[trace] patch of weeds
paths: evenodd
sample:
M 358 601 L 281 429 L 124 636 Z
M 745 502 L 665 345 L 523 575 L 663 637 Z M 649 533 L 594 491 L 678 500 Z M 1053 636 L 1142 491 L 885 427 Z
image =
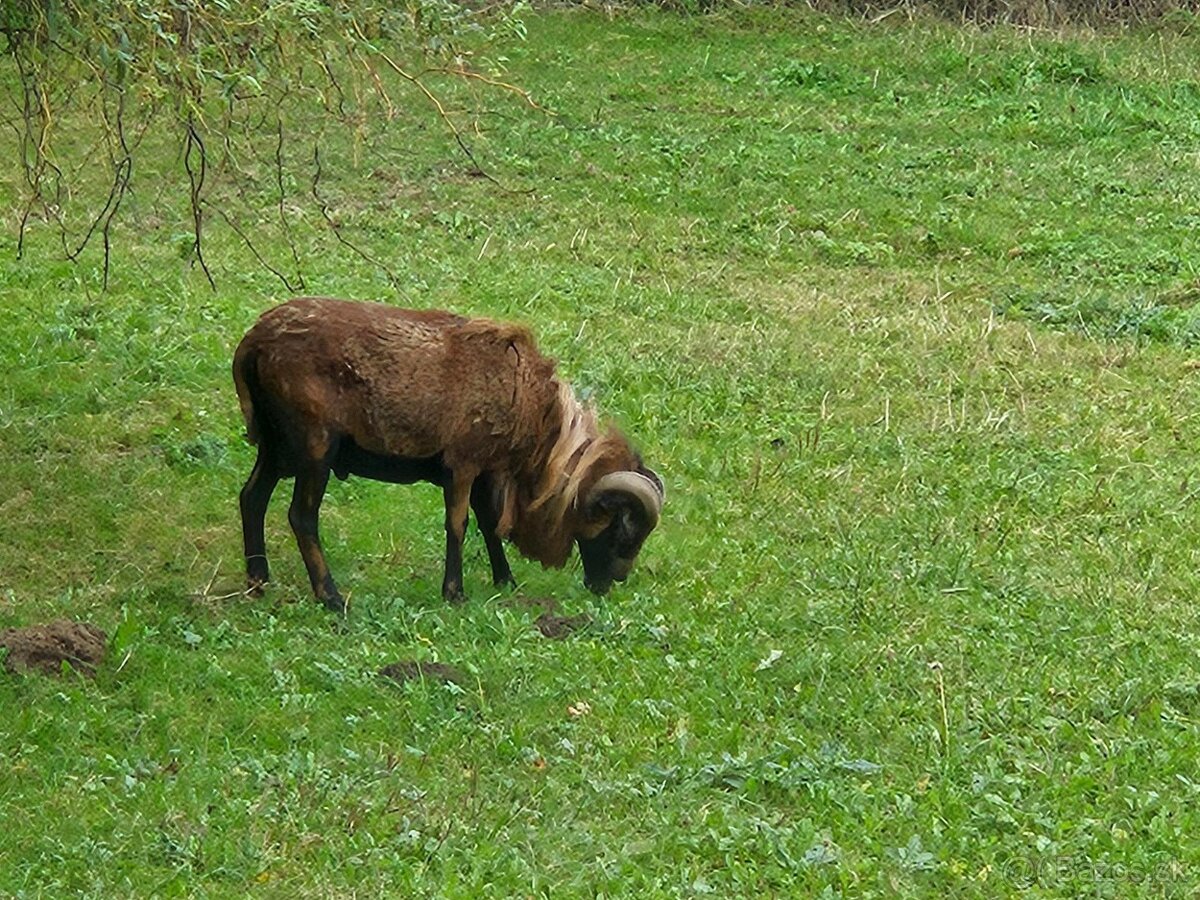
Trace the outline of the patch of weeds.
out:
M 866 241 L 853 238 L 836 239 L 822 230 L 808 231 L 804 236 L 810 244 L 816 248 L 820 257 L 829 262 L 846 265 L 879 265 L 893 258 L 896 250 L 888 242 L 877 240 Z
M 931 871 L 937 867 L 936 856 L 924 849 L 922 841 L 919 835 L 913 835 L 904 847 L 890 849 L 889 855 L 898 862 L 901 868 L 910 871 Z
M 798 60 L 789 60 L 773 68 L 768 75 L 769 83 L 779 86 L 802 87 L 819 87 L 838 82 L 837 74 L 821 63 Z
M 1040 80 L 1053 83 L 1080 84 L 1094 84 L 1104 79 L 1103 61 L 1095 53 L 1073 44 L 1051 44 L 1040 48 L 1029 68 L 1029 74 Z
M 651 767 L 650 773 L 665 784 L 681 781 L 694 781 L 711 787 L 759 798 L 778 792 L 787 793 L 800 790 L 812 792 L 818 784 L 849 776 L 860 778 L 878 774 L 883 766 L 868 760 L 851 756 L 838 744 L 824 744 L 816 754 L 797 753 L 794 748 L 778 745 L 765 755 L 757 756 L 723 754 L 719 760 L 702 765 L 691 774 L 682 773 L 678 768 Z
M 1014 88 L 1032 88 L 1042 85 L 1093 85 L 1102 81 L 1105 77 L 1102 59 L 1091 51 L 1070 43 L 1032 45 L 1026 53 L 1010 57 L 1002 63 L 1001 74 L 997 80 L 989 83 L 994 90 L 1010 90 Z
M 203 433 L 185 438 L 172 433 L 160 438 L 158 447 L 169 466 L 185 471 L 217 468 L 225 465 L 229 459 L 229 441 L 222 435 L 211 433 Z
M 487 230 L 485 225 L 461 209 L 455 209 L 451 211 L 436 211 L 433 215 L 433 222 L 439 227 L 444 229 L 449 233 L 467 240 L 474 240 Z
M 1200 680 L 1193 679 L 1178 680 L 1168 683 L 1163 689 L 1164 696 L 1170 705 L 1179 711 L 1191 716 L 1196 715 L 1200 710 Z
M 680 136 L 667 136 L 655 142 L 654 147 L 667 161 L 671 169 L 680 170 L 690 167 L 703 158 L 704 152 L 704 140 Z
M 1154 698 L 1152 691 L 1141 678 L 1127 680 L 1112 690 L 1101 692 L 1091 699 L 1088 705 L 1089 714 L 1095 719 L 1107 722 L 1122 716 L 1135 715 L 1148 706 Z M 1169 699 L 1172 694 L 1170 685 L 1163 691 Z
M 1047 326 L 1062 330 L 1074 330 L 1097 338 L 1142 340 L 1187 347 L 1200 346 L 1200 309 L 1159 302 L 1158 298 L 1140 295 L 1132 297 L 1115 297 L 1109 294 L 1086 293 L 1076 298 L 1064 297 L 1059 292 L 1037 291 L 1013 291 L 995 306 L 997 311 L 1010 317 L 1028 318 Z

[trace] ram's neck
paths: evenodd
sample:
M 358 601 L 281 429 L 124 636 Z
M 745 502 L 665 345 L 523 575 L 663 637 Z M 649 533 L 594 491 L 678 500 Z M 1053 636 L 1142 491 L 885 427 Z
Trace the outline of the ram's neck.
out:
M 545 438 L 539 442 L 507 489 L 501 501 L 500 533 L 510 537 L 522 553 L 549 566 L 562 566 L 569 557 L 581 514 L 581 507 L 591 485 L 602 475 L 625 466 L 632 453 L 623 437 L 617 432 L 601 433 L 594 411 L 578 401 L 569 385 L 560 382 L 545 416 Z

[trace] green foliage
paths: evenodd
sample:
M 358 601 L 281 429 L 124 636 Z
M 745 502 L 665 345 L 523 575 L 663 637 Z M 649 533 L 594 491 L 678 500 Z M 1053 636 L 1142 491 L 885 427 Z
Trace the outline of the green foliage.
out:
M 1184 897 L 1200 890 L 1197 649 L 1195 349 L 1200 49 L 1189 34 L 1050 35 L 890 17 L 873 26 L 795 10 L 697 16 L 557 11 L 530 15 L 528 39 L 475 61 L 532 96 L 454 76 L 436 83 L 449 113 L 469 109 L 477 163 L 516 192 L 479 177 L 449 132 L 398 102 L 321 136 L 320 204 L 312 198 L 312 138 L 328 119 L 319 98 L 238 119 L 237 139 L 267 155 L 234 154 L 211 172 L 207 253 L 217 290 L 191 267 L 191 204 L 157 188 L 180 159 L 178 134 L 150 129 L 114 234 L 128 250 L 114 255 L 106 294 L 99 253 L 63 262 L 57 222 L 31 214 L 21 260 L 12 231 L 0 235 L 0 511 L 0 629 L 65 617 L 94 621 L 111 639 L 96 678 L 0 675 L 0 895 L 349 897 L 367 886 L 379 896 Z M 526 321 L 566 375 L 624 427 L 669 485 L 664 518 L 627 582 L 602 600 L 584 592 L 577 563 L 556 572 L 513 558 L 520 591 L 493 596 L 481 539 L 468 535 L 465 606 L 440 602 L 443 509 L 436 488 L 334 480 L 322 509 L 323 540 L 351 612 L 335 623 L 312 598 L 286 519 L 286 483 L 267 514 L 273 581 L 264 598 L 244 597 L 237 495 L 252 462 L 229 376 L 231 349 L 257 315 L 289 292 L 214 209 L 226 201 L 266 262 L 305 276 L 306 290 Z M 399 660 L 454 665 L 462 683 L 383 680 L 378 670 Z M 82 141 L 58 151 L 85 196 L 111 184 Z M 593 624 L 558 642 L 533 627 L 545 597 Z M 0 196 L 17 220 L 27 198 L 21 167 L 0 170 Z M 330 238 L 324 208 L 353 248 Z
M 135 0 L 98 0 L 86 3 L 48 3 L 43 0 L 8 0 L 0 9 L 0 32 L 6 40 L 6 51 L 24 67 L 34 65 L 45 82 L 81 63 L 101 81 L 116 87 L 136 87 L 154 98 L 194 104 L 192 111 L 199 115 L 206 110 L 198 102 L 210 88 L 225 99 L 274 90 L 294 73 L 287 71 L 287 63 L 308 62 L 332 51 L 352 52 L 373 42 L 434 52 L 463 52 L 462 39 L 472 32 L 487 32 L 489 37 L 521 31 L 511 3 L 498 6 L 505 14 L 489 18 L 468 7 L 445 0 L 410 0 L 404 3 L 325 4 L 311 0 L 284 0 L 266 5 L 238 2 L 204 3 L 187 0 L 166 5 Z
M 404 3 L 324 3 L 302 0 L 263 3 L 184 1 L 167 4 L 128 0 L 89 0 L 85 3 L 9 0 L 0 6 L 0 31 L 6 44 L 0 83 L 16 111 L 23 208 L 18 217 L 18 253 L 23 249 L 27 225 L 35 212 L 57 225 L 63 254 L 74 262 L 95 239 L 104 246 L 103 282 L 107 285 L 113 228 L 136 175 L 162 148 L 163 140 L 145 139 L 162 128 L 176 143 L 177 165 L 167 181 L 190 206 L 190 228 L 176 237 L 180 255 L 199 264 L 212 281 L 203 252 L 204 220 L 218 216 L 257 253 L 237 205 L 213 194 L 222 184 L 242 198 L 261 167 L 274 165 L 281 228 L 291 243 L 285 206 L 300 194 L 284 171 L 285 121 L 303 117 L 315 169 L 310 192 L 335 235 L 338 227 L 319 194 L 321 140 L 327 130 L 351 130 L 361 139 L 369 118 L 381 110 L 390 121 L 396 115 L 392 94 L 409 88 L 423 93 L 429 118 L 459 131 L 422 79 L 402 66 L 413 62 L 496 83 L 468 68 L 473 55 L 493 41 L 517 40 L 524 34 L 520 0 L 505 0 L 480 10 L 449 0 L 408 0 Z M 97 157 L 108 179 L 86 178 L 65 159 Z M 274 122 L 274 146 L 263 140 Z M 286 286 L 290 276 L 275 270 Z

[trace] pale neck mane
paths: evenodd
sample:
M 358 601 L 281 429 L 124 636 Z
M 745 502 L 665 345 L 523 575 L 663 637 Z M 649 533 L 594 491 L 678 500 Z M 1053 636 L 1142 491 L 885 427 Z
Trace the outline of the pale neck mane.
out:
M 605 449 L 604 442 L 600 441 L 597 420 L 593 409 L 580 403 L 569 384 L 564 382 L 559 384 L 558 403 L 562 418 L 559 433 L 541 466 L 542 474 L 539 486 L 529 507 L 532 512 L 546 505 L 554 522 L 561 522 L 566 510 L 576 504 L 582 478 Z
M 579 504 L 579 491 L 588 471 L 609 449 L 609 442 L 601 437 L 595 412 L 591 407 L 579 402 L 569 384 L 559 382 L 556 406 L 561 417 L 557 436 L 544 455 L 530 460 L 532 471 L 530 490 L 531 498 L 524 510 L 518 510 L 514 502 L 503 502 L 498 531 L 503 535 L 509 533 L 519 516 L 535 515 L 552 533 L 560 530 L 569 511 Z M 505 501 L 517 500 L 511 491 Z

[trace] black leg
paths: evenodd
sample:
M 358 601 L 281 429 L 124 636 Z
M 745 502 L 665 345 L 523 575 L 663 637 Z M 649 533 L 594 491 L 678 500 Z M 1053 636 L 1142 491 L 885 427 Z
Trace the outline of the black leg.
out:
M 461 471 L 449 473 L 444 488 L 446 513 L 445 526 L 447 537 L 445 571 L 443 586 L 443 598 L 452 603 L 459 603 L 465 600 L 463 585 L 462 552 L 469 510 L 471 487 L 475 479 L 474 474 Z
M 255 465 L 240 494 L 240 506 L 243 530 L 244 548 L 249 594 L 260 597 L 264 585 L 269 581 L 269 570 L 265 547 L 264 520 L 269 501 L 279 479 L 268 450 L 260 445 Z
M 499 518 L 494 502 L 491 483 L 486 477 L 479 477 L 473 485 L 470 496 L 477 523 L 483 535 L 494 582 L 497 587 L 506 585 L 515 587 L 515 581 L 505 554 L 502 542 L 496 531 Z
M 294 532 L 316 596 L 330 611 L 345 612 L 345 604 L 331 576 L 320 542 L 318 530 L 318 517 L 319 509 L 328 481 L 330 470 L 324 463 L 311 463 L 297 474 L 293 498 L 289 511 L 289 520 Z

